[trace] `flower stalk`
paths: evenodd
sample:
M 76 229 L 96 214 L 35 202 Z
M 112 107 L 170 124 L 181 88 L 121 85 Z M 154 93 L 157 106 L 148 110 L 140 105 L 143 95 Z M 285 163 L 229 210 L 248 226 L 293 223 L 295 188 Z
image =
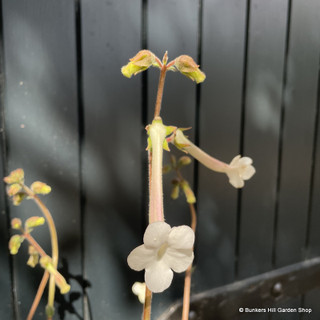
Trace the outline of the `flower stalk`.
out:
M 50 212 L 41 200 L 30 188 L 23 184 L 21 185 L 26 194 L 35 201 L 41 211 L 46 219 L 49 228 L 51 240 L 52 254 L 52 264 L 55 269 L 57 269 L 59 252 L 58 245 L 58 241 L 56 229 L 54 221 Z M 55 278 L 51 273 L 49 281 L 48 298 L 47 310 L 54 310 L 55 285 Z M 51 314 L 47 315 L 47 320 L 51 320 L 52 318 Z
M 192 268 L 192 264 L 191 264 L 186 271 L 185 276 L 184 286 L 183 303 L 182 316 L 182 320 L 188 320 L 189 318 L 190 302 L 191 284 Z M 191 216 L 191 227 L 194 232 L 196 231 L 197 218 L 196 213 L 195 207 L 193 203 L 189 203 L 189 207 Z

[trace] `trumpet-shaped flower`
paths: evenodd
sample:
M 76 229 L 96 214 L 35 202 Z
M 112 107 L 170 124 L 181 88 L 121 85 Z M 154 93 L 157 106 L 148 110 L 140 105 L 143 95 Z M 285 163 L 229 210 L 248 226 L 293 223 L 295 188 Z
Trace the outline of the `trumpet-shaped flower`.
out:
M 252 159 L 248 157 L 242 157 L 242 159 L 240 155 L 235 156 L 229 165 L 229 166 L 226 172 L 227 175 L 229 179 L 229 181 L 234 187 L 238 188 L 242 188 L 244 185 L 244 180 L 248 180 L 249 179 L 253 176 L 255 172 L 255 168 L 252 165 Z
M 199 148 L 190 141 L 183 133 L 181 129 L 177 129 L 174 136 L 173 142 L 178 148 L 192 155 L 196 159 L 211 170 L 218 172 L 226 173 L 229 179 L 230 184 L 236 188 L 242 188 L 244 185 L 244 180 L 250 179 L 255 173 L 255 169 L 252 165 L 252 159 L 248 157 L 242 157 L 238 155 L 234 157 L 230 164 L 225 163 L 212 157 Z
M 164 222 L 155 222 L 148 225 L 143 240 L 144 244 L 134 249 L 129 255 L 127 260 L 128 264 L 133 270 L 140 271 L 145 269 L 145 282 L 150 291 L 157 293 L 163 291 L 169 287 L 173 278 L 173 271 L 179 273 L 185 271 L 192 262 L 194 257 L 193 250 L 194 238 L 195 238 L 193 230 L 187 226 L 172 227 Z

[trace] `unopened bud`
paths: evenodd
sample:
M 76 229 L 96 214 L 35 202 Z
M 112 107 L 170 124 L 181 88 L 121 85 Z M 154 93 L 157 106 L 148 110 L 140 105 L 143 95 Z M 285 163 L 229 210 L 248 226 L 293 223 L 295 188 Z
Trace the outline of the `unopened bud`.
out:
M 26 231 L 27 232 L 31 231 L 34 227 L 40 226 L 44 224 L 45 222 L 45 221 L 44 217 L 33 216 L 33 217 L 28 218 L 25 223 L 25 227 Z
M 29 256 L 29 260 L 28 258 L 27 265 L 28 265 L 33 268 L 38 264 L 39 260 L 39 254 L 34 247 L 30 245 L 29 248 L 29 252 L 28 250 Z
M 16 183 L 14 183 L 7 187 L 7 192 L 8 196 L 11 196 L 9 197 L 16 195 L 22 188 L 20 184 Z
M 196 201 L 195 195 L 194 194 L 187 181 L 185 181 L 185 180 L 181 182 L 181 186 L 184 192 L 188 203 L 195 203 Z
M 47 194 L 51 192 L 51 187 L 48 185 L 44 183 L 39 181 L 36 181 L 32 183 L 31 187 L 30 187 L 33 192 L 37 194 Z
M 174 200 L 178 198 L 179 196 L 180 189 L 179 182 L 180 181 L 174 180 L 172 181 L 173 187 L 171 193 L 171 198 Z
M 66 282 L 65 278 L 61 275 L 53 265 L 52 262 L 51 258 L 48 256 L 42 256 L 40 260 L 40 265 L 46 270 L 54 277 L 56 285 L 59 287 L 60 291 L 61 294 L 65 294 L 70 291 L 70 285 Z
M 23 183 L 24 177 L 24 173 L 23 169 L 19 168 L 10 173 L 9 176 L 5 177 L 4 180 L 7 184 L 22 183 Z
M 121 71 L 123 75 L 129 78 L 133 75 L 135 75 L 143 71 L 144 71 L 156 63 L 155 55 L 150 51 L 148 50 L 142 50 L 137 53 L 135 57 L 131 58 L 129 63 L 121 68 Z
M 206 77 L 204 73 L 199 69 L 199 67 L 191 57 L 186 55 L 182 55 L 175 59 L 175 66 L 178 70 L 179 71 L 186 76 L 197 83 L 200 83 L 204 81 Z
M 166 164 L 168 165 L 163 166 L 163 170 L 162 168 L 163 174 L 167 174 L 168 173 L 172 170 L 172 166 L 170 164 Z
M 20 230 L 22 226 L 22 222 L 21 219 L 17 218 L 13 218 L 11 221 L 11 227 L 16 230 Z
M 10 238 L 9 243 L 9 249 L 11 254 L 13 255 L 17 254 L 22 242 L 24 241 L 24 237 L 20 235 L 14 235 Z
M 22 203 L 21 202 L 28 196 L 26 194 L 21 192 L 22 193 L 18 193 L 16 194 L 12 197 L 13 205 L 18 206 Z
M 178 167 L 189 165 L 192 162 L 190 157 L 186 156 L 182 156 L 181 158 L 180 156 L 178 163 Z

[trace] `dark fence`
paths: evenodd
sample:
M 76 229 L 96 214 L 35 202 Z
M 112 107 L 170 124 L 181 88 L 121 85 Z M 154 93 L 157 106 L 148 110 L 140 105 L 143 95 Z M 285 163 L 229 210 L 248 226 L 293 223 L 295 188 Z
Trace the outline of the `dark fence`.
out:
M 1 176 L 18 167 L 25 168 L 27 184 L 37 180 L 46 181 L 54 190 L 44 200 L 54 215 L 58 230 L 62 272 L 73 286 L 68 297 L 57 296 L 57 311 L 61 319 L 140 319 L 141 307 L 131 291 L 132 283 L 143 279 L 143 274 L 131 271 L 126 262 L 127 254 L 141 242 L 147 219 L 146 135 L 144 128 L 152 119 L 158 75 L 156 69 L 128 80 L 121 75 L 120 68 L 142 48 L 148 48 L 160 57 L 166 49 L 171 59 L 186 53 L 200 63 L 207 76 L 206 82 L 198 86 L 179 74 L 168 73 L 165 87 L 162 116 L 165 123 L 182 127 L 192 127 L 188 136 L 209 153 L 228 163 L 237 153 L 252 157 L 257 173 L 240 192 L 232 188 L 224 175 L 215 174 L 195 163 L 187 175 L 197 194 L 198 226 L 192 292 L 197 293 L 317 256 L 320 252 L 320 193 L 319 102 L 320 2 L 316 0 L 183 0 L 2 0 L 1 83 Z M 23 247 L 17 256 L 10 257 L 7 248 L 10 218 L 40 214 L 30 201 L 14 208 L 6 198 L 4 185 L 0 184 L 1 271 L 0 319 L 25 319 L 43 272 L 26 266 L 27 246 Z M 272 319 L 320 319 L 319 294 L 318 289 L 279 306 L 296 308 L 303 306 L 314 309 L 311 315 L 291 314 L 273 314 Z M 170 177 L 165 177 L 165 211 L 167 222 L 172 225 L 189 224 L 189 211 L 183 199 L 175 201 L 170 199 Z M 176 274 L 172 286 L 164 294 L 154 296 L 153 313 L 155 319 L 173 302 L 182 297 L 183 277 Z M 50 250 L 47 228 L 42 226 L 34 235 L 46 250 Z M 43 319 L 45 300 L 38 309 L 35 319 Z M 253 314 L 249 319 L 271 319 L 269 314 Z

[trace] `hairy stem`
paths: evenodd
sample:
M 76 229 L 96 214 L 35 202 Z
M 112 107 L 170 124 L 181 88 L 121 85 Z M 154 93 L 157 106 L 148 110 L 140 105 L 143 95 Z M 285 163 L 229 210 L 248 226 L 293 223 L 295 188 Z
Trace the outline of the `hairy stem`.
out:
M 190 301 L 191 283 L 192 268 L 192 264 L 191 264 L 186 271 L 185 275 L 184 290 L 183 301 L 182 320 L 188 320 L 189 318 Z M 189 205 L 191 216 L 191 228 L 195 233 L 197 221 L 196 212 L 194 205 L 195 204 L 189 203 Z
M 162 102 L 163 92 L 167 67 L 166 65 L 163 65 L 161 69 L 159 80 L 157 95 L 155 107 L 154 118 L 160 116 L 161 106 Z
M 51 240 L 52 254 L 52 264 L 55 269 L 57 269 L 59 252 L 58 247 L 58 241 L 56 229 L 51 213 L 40 199 L 30 188 L 23 184 L 22 186 L 27 195 L 33 199 L 36 203 L 43 214 L 47 222 L 49 228 Z M 50 275 L 48 295 L 48 306 L 54 309 L 55 286 L 55 280 L 53 275 Z M 50 320 L 51 316 L 46 319 Z

